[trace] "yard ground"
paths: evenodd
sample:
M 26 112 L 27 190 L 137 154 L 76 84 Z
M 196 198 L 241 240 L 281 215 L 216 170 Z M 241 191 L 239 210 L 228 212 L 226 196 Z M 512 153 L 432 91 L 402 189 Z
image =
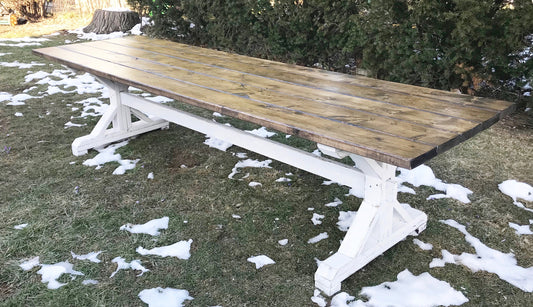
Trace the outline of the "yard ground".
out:
M 325 258 L 338 247 L 345 233 L 336 228 L 341 212 L 356 211 L 361 200 L 348 194 L 348 188 L 334 184 L 325 185 L 323 179 L 283 164 L 272 161 L 269 168 L 243 168 L 232 180 L 228 176 L 243 156 L 263 162 L 266 158 L 233 146 L 225 152 L 206 146 L 204 135 L 173 125 L 168 130 L 149 133 L 138 137 L 116 151 L 122 158 L 137 161 L 135 167 L 121 175 L 114 175 L 118 162 L 107 163 L 98 168 L 83 165 L 99 152 L 91 150 L 87 156 L 74 157 L 69 149 L 72 139 L 90 132 L 98 118 L 83 113 L 96 113 L 106 102 L 105 94 L 86 75 L 72 73 L 31 53 L 32 48 L 56 45 L 79 40 L 75 35 L 62 32 L 32 46 L 19 46 L 14 42 L 0 41 L 0 246 L 0 306 L 95 306 L 142 306 L 138 295 L 144 289 L 163 287 L 186 289 L 194 299 L 186 302 L 186 306 L 317 306 L 311 301 L 316 260 Z M 498 184 L 510 179 L 533 185 L 533 127 L 531 115 L 518 112 L 428 163 L 437 177 L 448 183 L 459 184 L 473 191 L 468 204 L 449 198 L 427 200 L 429 196 L 440 192 L 427 186 L 414 187 L 416 194 L 400 193 L 399 200 L 428 214 L 428 228 L 417 238 L 434 246 L 429 250 L 422 250 L 409 238 L 393 247 L 343 283 L 342 290 L 362 300 L 361 288 L 396 281 L 398 274 L 406 269 L 417 276 L 426 272 L 462 293 L 469 301 L 462 306 L 528 306 L 533 299 L 533 295 L 487 271 L 473 272 L 462 264 L 447 264 L 443 267 L 428 267 L 434 258 L 443 258 L 442 249 L 456 255 L 476 252 L 461 232 L 440 221 L 452 219 L 465 226 L 470 234 L 492 249 L 513 254 L 519 267 L 528 272 L 533 271 L 533 235 L 517 235 L 509 223 L 528 226 L 533 222 L 533 202 L 519 200 L 527 209 L 513 205 L 513 200 L 498 189 Z M 38 266 L 26 271 L 18 265 L 38 255 L 40 265 L 68 261 L 84 275 L 72 280 L 68 273 L 58 278 L 65 286 L 51 291 L 42 281 Z M 193 239 L 189 259 L 140 255 L 135 248 L 164 246 Z M 156 237 L 144 234 L 134 234 L 118 229 L 127 223 L 141 224 L 165 216 L 169 216 L 169 226 Z M 167 102 L 202 116 L 248 130 L 259 127 L 172 102 Z M 149 271 L 140 276 L 140 270 L 122 270 L 110 277 L 117 268 L 116 256 L 128 262 L 138 259 Z M 313 143 L 278 133 L 271 138 L 311 151 L 317 149 Z M 257 270 L 247 258 L 265 254 L 277 262 Z M 74 258 L 70 252 L 80 255 L 100 251 L 100 264 Z M 330 237 L 311 245 L 307 240 L 325 232 Z M 311 221 L 315 213 L 324 216 L 317 226 Z M 324 206 L 337 198 L 343 203 L 335 207 Z M 82 280 L 97 280 L 98 284 L 83 284 Z M 287 245 L 278 244 L 281 239 L 287 239 Z M 66 78 L 72 83 L 60 84 Z

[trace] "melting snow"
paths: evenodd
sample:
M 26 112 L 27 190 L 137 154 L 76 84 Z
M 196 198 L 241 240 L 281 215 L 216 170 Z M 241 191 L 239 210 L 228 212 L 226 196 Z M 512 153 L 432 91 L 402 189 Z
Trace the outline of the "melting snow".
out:
M 42 264 L 41 269 L 36 273 L 42 275 L 42 283 L 48 283 L 48 289 L 57 289 L 67 284 L 65 283 L 61 283 L 56 280 L 64 274 L 70 274 L 72 279 L 75 279 L 76 275 L 85 275 L 78 271 L 73 270 L 73 265 L 66 261 L 65 262 L 61 262 L 54 264 Z
M 140 246 L 136 249 L 136 252 L 142 255 L 157 255 L 163 257 L 176 257 L 180 259 L 189 259 L 190 255 L 190 248 L 193 241 L 191 238 L 187 241 L 180 241 L 171 245 L 167 246 L 157 247 L 149 250 L 144 248 Z
M 188 291 L 186 290 L 170 288 L 166 288 L 156 287 L 158 288 L 146 289 L 141 291 L 138 295 L 139 298 L 150 307 L 181 307 L 186 300 L 193 300 L 193 297 L 190 296 Z
M 465 226 L 460 224 L 453 220 L 440 221 L 455 228 L 465 235 L 466 241 L 472 245 L 476 251 L 476 254 L 466 253 L 464 252 L 460 255 L 454 255 L 442 249 L 443 259 L 435 259 L 430 263 L 430 267 L 442 266 L 446 263 L 461 264 L 469 268 L 474 272 L 481 270 L 496 274 L 502 279 L 526 292 L 533 292 L 533 267 L 525 268 L 517 265 L 516 259 L 512 253 L 503 253 L 497 250 L 491 248 L 482 243 L 479 239 L 473 236 L 467 231 Z
M 533 231 L 531 231 L 530 226 L 531 225 L 520 225 L 513 223 L 509 222 L 509 224 L 508 224 L 511 228 L 515 229 L 515 233 L 518 235 L 528 235 L 533 234 Z
M 132 260 L 130 263 L 126 262 L 124 258 L 120 257 L 115 257 L 112 261 L 112 262 L 117 264 L 117 269 L 111 274 L 110 278 L 112 278 L 116 273 L 122 269 L 131 269 L 140 271 L 142 272 L 136 276 L 141 276 L 146 272 L 151 271 L 143 266 L 142 265 L 140 260 Z
M 522 203 L 517 200 L 522 199 L 526 201 L 533 202 L 533 187 L 527 183 L 519 182 L 515 180 L 506 180 L 498 185 L 498 187 L 502 193 L 506 194 L 512 198 L 515 205 L 528 211 L 533 212 L 533 209 L 526 208 Z
M 352 223 L 357 213 L 356 211 L 340 211 L 339 214 L 337 225 L 339 230 L 343 231 L 344 232 L 348 231 L 348 230 Z
M 331 306 L 335 307 L 378 306 L 392 306 L 399 307 L 404 306 L 408 307 L 415 306 L 421 307 L 428 306 L 441 306 L 460 305 L 469 301 L 461 292 L 454 289 L 449 283 L 437 279 L 426 272 L 416 276 L 406 269 L 397 275 L 397 281 L 393 282 L 385 282 L 379 285 L 371 287 L 363 287 L 361 291 L 361 295 L 368 297 L 368 301 L 364 302 L 360 300 L 354 301 L 354 297 L 342 292 L 332 298 Z
M 82 284 L 85 285 L 95 285 L 99 283 L 97 280 L 89 279 L 82 281 Z
M 324 205 L 327 207 L 336 207 L 341 204 L 343 203 L 339 198 L 335 197 L 333 202 L 331 202 Z
M 266 265 L 273 264 L 275 264 L 275 261 L 265 255 L 257 255 L 259 256 L 249 257 L 247 260 L 247 261 L 255 264 L 256 268 L 257 269 L 258 269 Z
M 264 138 L 268 138 L 273 136 L 277 134 L 276 133 L 268 131 L 265 126 L 260 128 L 252 130 L 244 130 L 247 132 Z
M 311 220 L 314 225 L 317 225 L 322 224 L 321 218 L 322 219 L 326 216 L 315 213 L 313 213 L 313 218 L 312 216 Z
M 400 173 L 397 178 L 400 184 L 407 182 L 416 187 L 423 185 L 432 187 L 440 191 L 443 191 L 447 194 L 437 194 L 429 196 L 427 199 L 449 198 L 453 198 L 464 203 L 471 203 L 467 196 L 474 192 L 457 184 L 447 184 L 436 178 L 431 168 L 425 165 L 421 165 L 411 170 L 400 168 L 399 167 Z M 400 185 L 399 190 L 414 194 L 412 189 Z
M 40 46 L 42 42 L 47 41 L 49 40 L 45 38 L 36 38 L 24 37 L 22 38 L 0 38 L 0 46 L 13 47 L 37 46 Z
M 307 241 L 307 243 L 312 244 L 316 243 L 320 241 L 329 237 L 327 233 L 328 232 L 323 232 L 316 236 L 311 238 Z
M 21 224 L 14 226 L 14 229 L 20 230 L 23 229 L 28 226 L 28 223 L 23 223 L 25 224 Z
M 426 243 L 416 238 L 414 238 L 413 241 L 417 246 L 423 250 L 431 250 L 433 247 L 433 245 L 429 243 Z
M 24 271 L 28 271 L 37 266 L 40 266 L 39 257 L 40 256 L 37 256 L 23 262 L 19 265 Z
M 273 162 L 270 159 L 262 161 L 255 160 L 249 159 L 248 159 L 237 162 L 232 171 L 232 172 L 228 177 L 228 178 L 233 179 L 234 175 L 238 173 L 240 168 L 252 167 L 259 168 L 272 168 L 268 165 Z
M 87 254 L 83 255 L 78 255 L 71 251 L 71 254 L 74 259 L 84 260 L 88 260 L 95 263 L 99 263 L 102 261 L 96 257 L 103 251 L 94 252 L 91 252 Z
M 21 63 L 17 61 L 13 62 L 0 62 L 0 66 L 9 67 L 16 67 L 20 69 L 28 69 L 33 67 L 34 66 L 42 66 L 46 65 L 42 63 L 37 63 L 32 61 L 31 63 Z
M 288 244 L 288 239 L 281 239 L 283 240 L 279 240 L 278 243 L 279 245 L 284 246 Z
M 165 216 L 158 219 L 154 219 L 147 222 L 143 224 L 139 224 L 135 225 L 129 223 L 121 226 L 119 229 L 128 231 L 131 233 L 139 233 L 148 234 L 153 236 L 157 236 L 160 234 L 159 229 L 168 229 L 169 217 Z
M 96 169 L 100 169 L 103 164 L 114 161 L 120 164 L 113 172 L 114 175 L 120 175 L 124 174 L 126 170 L 129 170 L 134 168 L 139 159 L 133 160 L 126 159 L 122 159 L 120 154 L 115 154 L 115 150 L 128 144 L 128 140 L 122 142 L 110 145 L 104 148 L 95 148 L 99 152 L 94 158 L 88 159 L 83 162 L 83 165 L 90 166 L 96 166 Z
M 229 147 L 233 146 L 233 144 L 229 142 L 210 136 L 206 135 L 206 139 L 204 142 L 204 144 L 208 145 L 210 147 L 218 149 L 222 151 L 226 151 Z

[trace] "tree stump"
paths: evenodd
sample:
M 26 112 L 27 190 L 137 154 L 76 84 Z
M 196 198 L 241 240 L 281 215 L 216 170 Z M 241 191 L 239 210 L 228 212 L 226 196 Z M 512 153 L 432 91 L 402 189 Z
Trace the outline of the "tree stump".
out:
M 120 10 L 115 11 L 111 10 L 96 10 L 93 16 L 91 23 L 86 27 L 82 30 L 86 33 L 93 32 L 97 34 L 107 34 L 119 31 L 124 32 L 130 30 L 137 24 L 141 22 L 139 15 L 136 12 L 127 10 Z

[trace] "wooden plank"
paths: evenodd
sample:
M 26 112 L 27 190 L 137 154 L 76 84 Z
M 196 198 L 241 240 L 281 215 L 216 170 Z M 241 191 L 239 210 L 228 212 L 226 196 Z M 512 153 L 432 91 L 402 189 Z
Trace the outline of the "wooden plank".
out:
M 421 125 L 429 128 L 433 128 L 460 134 L 466 130 L 476 127 L 479 122 L 468 121 L 457 118 L 390 104 L 384 104 L 376 100 L 359 98 L 347 95 L 290 84 L 258 76 L 220 68 L 188 61 L 151 52 L 145 53 L 140 50 L 121 48 L 115 45 L 113 48 L 109 47 L 113 52 L 125 54 L 172 66 L 179 69 L 191 70 L 197 73 L 215 76 L 253 87 L 259 87 L 263 90 L 272 91 L 268 94 L 281 93 L 288 96 L 290 100 L 297 99 L 301 97 L 310 100 L 321 103 L 323 108 L 329 108 L 333 106 L 341 107 L 344 111 L 340 112 L 339 117 L 348 111 L 360 111 L 366 113 L 366 116 L 381 116 L 385 122 L 389 118 L 409 123 L 413 125 Z M 91 46 L 106 48 L 107 42 L 94 42 Z
M 142 52 L 135 52 L 129 55 L 121 54 L 116 49 L 112 51 L 93 48 L 99 45 L 89 45 L 68 45 L 65 49 L 96 57 L 100 59 L 117 63 L 134 68 L 130 64 L 134 62 L 137 69 L 158 73 L 173 78 L 195 83 L 202 86 L 211 87 L 240 96 L 244 96 L 269 103 L 287 109 L 292 112 L 302 112 L 320 117 L 325 117 L 337 121 L 360 127 L 387 133 L 392 135 L 436 146 L 458 136 L 459 134 L 397 120 L 390 118 L 380 118 L 374 115 L 347 108 L 343 108 L 336 105 L 325 105 L 320 102 L 273 91 L 268 91 L 256 86 L 241 83 L 238 75 L 233 82 L 220 79 L 207 74 L 207 71 L 199 70 L 190 71 L 191 66 L 171 66 L 163 65 L 166 58 L 159 59 L 160 54 L 145 60 L 147 55 Z M 176 65 L 181 63 L 172 63 Z M 155 63 L 151 60 L 158 61 Z
M 444 91 L 368 78 L 360 76 L 355 76 L 282 63 L 248 57 L 202 48 L 161 40 L 153 40 L 146 38 L 133 38 L 129 37 L 121 40 L 113 41 L 113 43 L 131 46 L 137 48 L 167 53 L 173 55 L 177 53 L 188 53 L 192 55 L 199 55 L 203 57 L 203 61 L 217 65 L 225 63 L 229 66 L 233 65 L 230 61 L 236 61 L 241 64 L 249 64 L 247 72 L 257 71 L 258 74 L 274 77 L 281 77 L 286 81 L 296 80 L 310 86 L 314 85 L 319 80 L 325 85 L 344 83 L 351 86 L 367 88 L 379 91 L 369 91 L 371 96 L 375 95 L 379 98 L 380 91 L 410 97 L 419 97 L 425 100 L 436 100 L 441 104 L 466 108 L 465 112 L 475 112 L 475 110 L 492 111 L 498 112 L 507 110 L 513 104 L 509 102 L 481 97 L 475 97 Z M 150 40 L 151 44 L 146 44 L 145 40 Z M 279 70 L 288 74 L 278 74 Z M 268 73 L 276 71 L 275 76 Z M 221 61 L 212 62 L 216 59 L 220 59 Z M 267 67 L 269 70 L 260 70 Z M 206 59 L 211 57 L 211 61 Z M 393 97 L 399 99 L 397 95 Z
M 291 112 L 242 97 L 202 87 L 157 75 L 147 75 L 147 72 L 130 68 L 63 49 L 60 46 L 35 50 L 35 52 L 49 59 L 54 59 L 72 68 L 86 71 L 92 74 L 149 91 L 159 95 L 163 95 L 241 119 L 249 121 L 287 133 L 295 135 L 320 143 L 391 164 L 411 168 L 436 155 L 436 148 L 431 146 L 397 138 L 384 134 L 372 132 L 356 127 L 346 129 L 346 125 L 325 119 L 318 119 L 302 113 Z

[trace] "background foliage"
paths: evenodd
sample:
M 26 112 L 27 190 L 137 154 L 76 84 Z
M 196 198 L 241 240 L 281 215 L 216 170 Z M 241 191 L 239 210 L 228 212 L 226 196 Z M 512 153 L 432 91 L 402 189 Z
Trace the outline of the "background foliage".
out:
M 287 62 L 345 72 L 353 71 L 355 67 L 367 70 L 371 76 L 389 80 L 444 89 L 458 89 L 465 92 L 497 96 L 503 92 L 512 92 L 519 101 L 525 84 L 533 80 L 531 56 L 531 48 L 533 37 L 533 2 L 529 0 L 457 0 L 448 1 L 432 0 L 263 0 L 236 0 L 232 1 L 210 0 L 128 0 L 133 7 L 152 18 L 153 24 L 146 31 L 151 35 L 203 46 Z

